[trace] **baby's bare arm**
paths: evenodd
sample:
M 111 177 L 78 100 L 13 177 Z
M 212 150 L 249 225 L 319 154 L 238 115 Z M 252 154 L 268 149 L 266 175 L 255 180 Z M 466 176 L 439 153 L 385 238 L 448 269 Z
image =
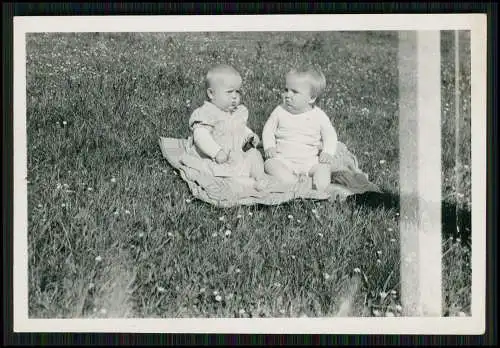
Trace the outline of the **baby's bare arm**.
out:
M 198 126 L 194 128 L 193 133 L 193 139 L 196 146 L 205 154 L 211 158 L 215 158 L 220 150 L 222 149 L 220 145 L 214 140 L 210 132 L 210 130 L 205 127 Z

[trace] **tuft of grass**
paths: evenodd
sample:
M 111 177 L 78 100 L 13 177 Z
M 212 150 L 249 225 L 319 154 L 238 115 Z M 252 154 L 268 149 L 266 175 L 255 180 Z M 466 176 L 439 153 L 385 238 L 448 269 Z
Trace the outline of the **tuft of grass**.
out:
M 370 316 L 399 314 L 399 216 L 396 209 L 363 207 L 355 204 L 298 200 L 277 206 L 256 206 L 219 209 L 193 199 L 186 184 L 161 156 L 157 143 L 158 136 L 188 137 L 188 116 L 204 99 L 202 79 L 209 64 L 225 62 L 234 65 L 244 77 L 243 100 L 250 110 L 249 125 L 258 133 L 278 100 L 285 72 L 295 63 L 309 61 L 322 65 L 329 84 L 319 104 L 331 118 L 341 140 L 357 155 L 364 172 L 387 192 L 399 192 L 397 54 L 397 37 L 391 32 L 371 32 L 277 33 L 46 33 L 27 34 L 27 78 L 29 317 L 233 317 Z M 450 33 L 442 34 L 443 155 L 443 195 L 448 202 L 470 207 L 470 56 L 467 33 L 462 33 L 461 65 L 462 123 L 459 177 L 461 197 L 455 194 L 454 72 Z M 471 277 L 469 248 L 450 241 L 443 245 L 444 308 L 449 315 L 469 314 Z

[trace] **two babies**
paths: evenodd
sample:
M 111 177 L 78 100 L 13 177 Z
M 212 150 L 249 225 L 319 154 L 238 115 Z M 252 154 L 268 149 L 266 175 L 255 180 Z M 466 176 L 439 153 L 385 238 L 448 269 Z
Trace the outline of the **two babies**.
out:
M 332 168 L 337 147 L 337 134 L 329 118 L 315 103 L 325 89 L 326 81 L 321 71 L 311 68 L 291 70 L 285 77 L 285 89 L 283 95 L 283 102 L 274 109 L 265 124 L 262 135 L 262 143 L 265 155 L 265 162 L 256 147 L 261 141 L 258 135 L 247 126 L 248 110 L 241 102 L 242 77 L 233 67 L 226 65 L 218 65 L 209 70 L 206 76 L 206 88 L 208 100 L 193 112 L 189 120 L 189 126 L 192 133 L 188 151 L 199 159 L 215 176 L 230 177 L 247 182 L 259 190 L 265 189 L 271 181 L 270 175 L 283 184 L 294 183 L 312 176 L 313 187 L 318 190 L 323 190 L 330 184 Z

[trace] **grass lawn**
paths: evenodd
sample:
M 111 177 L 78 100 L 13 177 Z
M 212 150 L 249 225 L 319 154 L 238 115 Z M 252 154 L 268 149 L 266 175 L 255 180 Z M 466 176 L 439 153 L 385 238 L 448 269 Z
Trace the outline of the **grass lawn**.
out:
M 220 62 L 232 63 L 244 77 L 243 101 L 250 111 L 249 126 L 260 135 L 266 118 L 279 101 L 285 72 L 296 62 L 307 59 L 321 65 L 328 80 L 327 92 L 318 104 L 330 116 L 342 142 L 358 157 L 361 167 L 386 193 L 399 194 L 397 33 L 335 32 L 327 33 L 117 33 L 27 34 L 27 76 L 29 316 L 38 318 L 115 317 L 261 317 L 336 316 L 344 299 L 353 293 L 349 316 L 399 315 L 399 215 L 395 208 L 299 199 L 279 206 L 257 206 L 219 209 L 192 198 L 187 185 L 162 157 L 157 141 L 160 136 L 184 138 L 189 135 L 187 124 L 190 113 L 204 101 L 203 77 L 208 65 Z M 462 34 L 460 109 L 465 117 L 460 140 L 459 196 L 455 195 L 454 66 L 452 33 L 442 33 L 443 176 L 442 193 L 446 202 L 470 210 L 470 54 L 468 36 Z M 471 291 L 470 247 L 458 239 L 451 239 L 443 237 L 443 306 L 447 315 L 470 315 Z

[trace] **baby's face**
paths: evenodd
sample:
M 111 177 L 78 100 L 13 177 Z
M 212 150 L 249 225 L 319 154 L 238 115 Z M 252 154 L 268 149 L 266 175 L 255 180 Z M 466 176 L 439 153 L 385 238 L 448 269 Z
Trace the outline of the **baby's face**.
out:
M 307 80 L 301 76 L 293 75 L 288 75 L 286 78 L 286 84 L 285 89 L 283 94 L 283 98 L 284 106 L 286 110 L 293 114 L 299 114 L 308 111 L 312 109 L 312 104 L 315 99 L 311 95 L 311 87 Z
M 234 111 L 240 103 L 241 96 L 240 91 L 242 81 L 240 77 L 231 75 L 228 75 L 214 83 L 212 85 L 207 92 L 210 99 L 212 103 L 222 110 L 227 112 Z

